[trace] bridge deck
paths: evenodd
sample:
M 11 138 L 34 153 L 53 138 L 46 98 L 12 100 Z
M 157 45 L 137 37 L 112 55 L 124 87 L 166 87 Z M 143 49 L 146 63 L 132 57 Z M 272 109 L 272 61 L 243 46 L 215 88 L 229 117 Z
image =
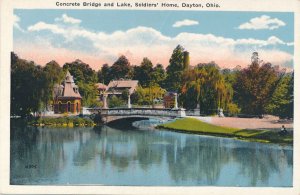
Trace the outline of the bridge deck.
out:
M 87 110 L 91 111 L 89 112 L 95 113 L 106 116 L 125 116 L 132 115 L 151 116 L 156 116 L 175 117 L 181 117 L 185 116 L 185 110 L 183 109 L 176 109 L 156 108 L 113 108 L 109 109 L 95 108 L 91 108 Z

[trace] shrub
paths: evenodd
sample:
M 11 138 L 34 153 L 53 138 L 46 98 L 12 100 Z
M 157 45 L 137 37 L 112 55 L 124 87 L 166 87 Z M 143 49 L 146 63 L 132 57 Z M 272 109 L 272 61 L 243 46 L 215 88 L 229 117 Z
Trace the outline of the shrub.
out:
M 231 103 L 230 102 L 227 106 L 228 114 L 230 116 L 235 116 L 240 113 L 241 109 L 239 108 L 237 104 Z
M 73 118 L 67 117 L 59 117 L 57 118 L 40 118 L 35 121 L 30 121 L 29 120 L 28 125 L 39 125 L 43 124 L 49 126 L 55 125 L 56 126 L 67 126 L 71 127 L 75 126 L 94 126 L 94 122 L 90 118 L 86 118 L 72 117 Z
M 74 126 L 83 126 L 84 122 L 84 119 L 80 118 L 74 118 L 73 121 Z
M 120 98 L 114 95 L 114 96 L 111 97 L 109 101 L 109 106 L 110 108 L 119 107 L 126 104 L 125 103 L 122 99 L 123 98 Z

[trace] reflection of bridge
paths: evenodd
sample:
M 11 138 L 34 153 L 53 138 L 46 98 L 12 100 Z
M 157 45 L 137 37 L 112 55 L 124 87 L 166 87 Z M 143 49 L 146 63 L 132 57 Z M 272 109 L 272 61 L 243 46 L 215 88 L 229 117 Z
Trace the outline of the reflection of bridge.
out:
M 90 108 L 88 109 L 91 113 L 96 114 L 100 114 L 104 121 L 108 123 L 109 122 L 125 118 L 163 118 L 161 117 L 169 118 L 184 117 L 185 115 L 185 110 L 183 109 L 174 109 L 154 108 L 113 108 L 109 109 L 95 108 Z

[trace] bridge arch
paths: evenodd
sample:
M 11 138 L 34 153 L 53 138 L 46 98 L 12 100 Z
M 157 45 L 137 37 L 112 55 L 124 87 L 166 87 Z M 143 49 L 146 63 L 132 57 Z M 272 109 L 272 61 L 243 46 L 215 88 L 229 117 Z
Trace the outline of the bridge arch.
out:
M 124 120 L 136 121 L 141 120 L 154 119 L 161 120 L 163 117 L 157 116 L 153 116 L 137 115 L 130 115 L 126 116 L 109 116 L 103 117 L 103 121 L 107 124 L 108 124 L 115 121 Z M 169 117 L 165 117 L 166 118 L 171 118 Z M 174 118 L 176 117 L 171 117 Z

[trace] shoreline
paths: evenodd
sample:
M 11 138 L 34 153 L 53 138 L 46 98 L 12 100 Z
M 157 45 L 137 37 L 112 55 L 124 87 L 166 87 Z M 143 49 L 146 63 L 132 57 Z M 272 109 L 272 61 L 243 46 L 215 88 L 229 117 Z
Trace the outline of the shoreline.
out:
M 292 145 L 293 145 L 293 142 L 288 141 L 278 142 L 273 142 L 269 140 L 265 139 L 259 139 L 246 137 L 238 136 L 231 136 L 228 134 L 221 134 L 213 133 L 201 132 L 197 132 L 185 130 L 176 129 L 168 128 L 163 127 L 163 129 L 161 130 L 171 131 L 181 133 L 192 134 L 197 135 L 201 135 L 214 137 L 218 137 L 234 139 L 242 141 L 253 142 L 265 143 L 272 144 Z M 162 128 L 162 127 L 158 127 L 161 128 Z M 262 129 L 261 131 L 263 131 Z
M 226 120 L 231 122 L 236 120 L 243 121 L 249 119 L 239 118 L 238 119 L 234 118 L 200 117 L 186 117 L 184 118 L 180 118 L 174 121 L 161 124 L 155 127 L 156 129 L 160 128 L 166 130 L 184 133 L 202 135 L 207 135 L 211 136 L 231 138 L 241 140 L 253 142 L 269 143 L 286 144 L 293 145 L 293 128 L 291 131 L 288 127 L 288 132 L 284 135 L 279 135 L 280 127 L 270 129 L 266 128 L 236 128 L 240 123 L 236 122 L 231 124 L 235 127 L 221 126 L 212 123 L 218 120 L 211 120 L 214 119 L 221 119 L 218 121 L 222 121 Z M 68 117 L 50 118 L 44 117 L 46 118 L 40 118 L 37 120 L 24 121 L 27 126 L 61 128 L 91 127 L 97 126 L 91 119 L 76 117 Z M 116 125 L 120 125 L 124 127 L 127 126 L 123 123 L 129 122 L 131 125 L 132 121 L 127 120 L 116 123 Z M 251 121 L 260 120 L 262 119 L 250 119 Z M 127 131 L 127 128 L 123 129 Z
M 177 119 L 176 121 L 159 125 L 155 128 L 161 128 L 167 130 L 184 133 L 194 134 L 201 135 L 206 135 L 219 137 L 223 137 L 241 140 L 253 142 L 269 143 L 293 145 L 293 131 L 288 131 L 288 133 L 283 136 L 279 135 L 277 130 L 272 130 L 263 128 L 251 129 L 247 129 L 227 127 L 219 126 L 208 123 L 192 117 L 185 117 L 187 118 Z
M 91 118 L 86 118 L 75 116 L 65 116 L 61 117 L 51 117 L 31 118 L 29 119 L 19 118 L 12 119 L 14 118 L 9 119 L 15 123 L 20 123 L 27 126 L 38 127 L 45 127 L 62 128 L 66 128 L 85 127 L 92 127 L 96 126 L 96 125 L 93 120 L 89 119 Z

